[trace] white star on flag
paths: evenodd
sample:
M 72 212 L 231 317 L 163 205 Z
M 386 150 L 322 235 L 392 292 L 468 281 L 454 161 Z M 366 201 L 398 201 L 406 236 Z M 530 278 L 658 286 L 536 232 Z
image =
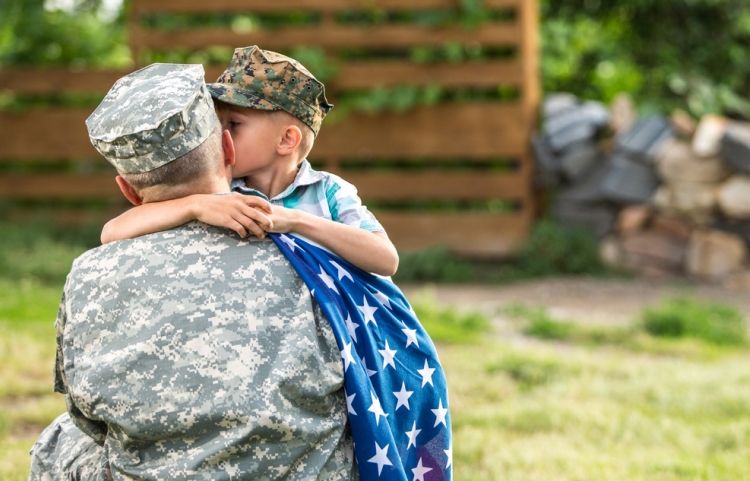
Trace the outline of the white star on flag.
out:
M 372 399 L 372 403 L 368 411 L 373 412 L 376 417 L 376 426 L 379 425 L 379 420 L 381 416 L 386 417 L 389 415 L 384 412 L 382 408 L 379 400 L 375 394 L 371 392 Z
M 283 242 L 294 252 L 296 247 L 298 247 L 294 240 L 290 237 L 284 234 L 281 234 L 280 237 L 281 241 Z
M 402 386 L 400 391 L 393 392 L 397 399 L 397 404 L 394 411 L 397 411 L 401 406 L 405 406 L 409 411 L 410 409 L 409 402 L 409 398 L 413 395 L 413 391 L 407 391 L 405 388 L 405 384 L 402 380 Z
M 430 368 L 426 359 L 425 358 L 424 368 L 416 371 L 422 376 L 422 388 L 428 383 L 434 386 L 432 380 L 432 376 L 436 368 Z
M 357 306 L 364 318 L 365 324 L 366 326 L 368 322 L 373 322 L 376 326 L 377 324 L 373 314 L 377 311 L 377 307 L 370 306 L 367 302 L 366 296 L 364 296 L 363 301 L 363 306 Z
M 368 376 L 368 377 L 372 377 L 373 375 L 377 373 L 378 372 L 374 370 L 370 370 L 367 366 L 364 356 L 361 359 L 366 372 Z
M 333 280 L 322 268 L 322 266 L 320 266 L 320 274 L 318 274 L 318 275 L 327 287 L 332 290 L 339 294 L 339 292 Z
M 354 394 L 346 396 L 346 400 L 348 413 L 353 415 L 357 415 L 357 414 L 353 407 L 353 399 L 355 398 L 356 394 L 355 392 Z
M 406 432 L 406 436 L 407 435 L 409 439 L 409 442 L 407 448 L 408 450 L 412 445 L 416 447 L 416 439 L 419 433 L 421 433 L 421 429 L 416 429 L 416 422 L 413 422 L 413 426 L 411 431 Z
M 383 357 L 383 368 L 389 365 L 396 370 L 394 359 L 397 352 L 396 350 L 392 350 L 389 346 L 387 338 L 385 344 L 385 349 L 379 350 L 378 351 Z
M 442 400 L 439 400 L 439 405 L 437 409 L 430 409 L 436 417 L 435 423 L 433 427 L 435 427 L 442 423 L 446 427 L 446 416 L 448 412 L 448 408 L 443 408 L 442 404 Z
M 329 263 L 334 266 L 337 270 L 337 274 L 338 280 L 341 280 L 346 277 L 347 278 L 351 281 L 353 282 L 353 279 L 350 273 L 340 265 L 336 262 L 332 260 L 329 260 Z
M 392 466 L 391 461 L 387 458 L 387 454 L 389 447 L 388 443 L 384 448 L 380 448 L 376 441 L 375 446 L 376 454 L 367 461 L 378 465 L 378 475 L 380 475 L 384 465 Z
M 393 309 L 391 307 L 390 300 L 386 295 L 379 291 L 375 291 L 374 296 L 383 305 L 389 309 Z
M 341 357 L 344 362 L 345 366 L 345 372 L 346 372 L 351 363 L 357 364 L 351 352 L 352 344 L 350 341 L 349 343 L 345 343 L 344 349 L 341 352 Z
M 432 471 L 432 468 L 424 467 L 422 463 L 422 457 L 420 457 L 418 463 L 416 467 L 412 469 L 413 475 L 414 473 L 413 481 L 424 481 L 424 476 L 427 472 Z
M 358 324 L 353 322 L 351 317 L 347 312 L 347 318 L 345 321 L 347 328 L 348 331 L 350 335 L 355 343 L 357 342 L 356 330 L 359 326 Z
M 452 464 L 452 447 L 444 451 L 447 457 L 447 460 L 446 469 L 450 467 Z
M 414 329 L 403 328 L 402 331 L 407 336 L 407 340 L 406 347 L 408 348 L 411 344 L 415 344 L 417 348 L 419 345 L 417 339 L 417 331 Z

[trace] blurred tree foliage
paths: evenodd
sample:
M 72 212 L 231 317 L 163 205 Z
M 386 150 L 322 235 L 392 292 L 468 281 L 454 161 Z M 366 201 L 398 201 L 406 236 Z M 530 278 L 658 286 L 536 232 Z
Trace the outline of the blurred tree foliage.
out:
M 619 92 L 629 92 L 646 111 L 667 111 L 674 107 L 684 108 L 697 116 L 710 112 L 718 112 L 750 118 L 750 4 L 745 0 L 541 0 L 542 75 L 545 92 L 568 91 L 585 98 L 609 101 Z M 117 0 L 0 0 L 0 65 L 69 65 L 79 67 L 121 67 L 132 63 L 126 40 L 125 18 L 128 1 L 122 4 Z M 459 95 L 455 98 L 433 86 L 422 90 L 407 87 L 360 93 L 349 102 L 357 110 L 403 109 L 447 100 L 474 100 L 505 99 L 509 94 L 501 92 Z M 453 23 L 471 29 L 490 19 L 502 18 L 502 14 L 486 11 L 481 0 L 459 0 L 457 13 L 453 15 L 437 12 L 409 13 L 401 18 L 376 9 L 362 13 L 343 14 L 339 20 L 367 24 L 395 21 L 438 26 Z M 318 21 L 316 16 L 291 12 L 287 15 L 267 17 L 248 15 L 178 16 L 152 19 L 153 26 L 168 28 L 202 24 L 223 25 L 238 31 Z M 497 52 L 486 50 L 477 45 L 447 44 L 439 48 L 415 48 L 405 57 L 421 63 L 437 61 L 468 61 L 497 56 Z M 146 61 L 218 61 L 218 57 L 228 56 L 229 50 L 213 48 L 199 53 L 175 53 L 147 55 Z M 317 51 L 304 48 L 292 53 L 305 58 L 324 77 L 335 77 L 335 66 Z M 113 4 L 118 8 L 114 15 L 106 14 Z
M 0 0 L 0 66 L 15 65 L 65 65 L 75 67 L 108 67 L 125 66 L 131 63 L 130 52 L 125 38 L 124 9 L 118 8 L 111 17 L 105 6 L 113 4 L 104 0 Z
M 696 116 L 711 112 L 720 112 L 750 117 L 750 2 L 744 0 L 541 0 L 543 54 L 542 72 L 545 91 L 569 91 L 586 98 L 610 101 L 620 91 L 630 92 L 641 105 L 650 110 L 667 110 L 678 106 L 687 109 Z

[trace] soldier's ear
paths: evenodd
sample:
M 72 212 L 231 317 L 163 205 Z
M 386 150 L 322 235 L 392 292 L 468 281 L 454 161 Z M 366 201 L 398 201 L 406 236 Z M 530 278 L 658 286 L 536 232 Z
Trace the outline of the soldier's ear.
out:
M 226 167 L 235 166 L 236 156 L 235 149 L 231 135 L 229 130 L 222 130 L 222 147 L 224 158 L 224 166 Z
M 125 198 L 134 205 L 140 205 L 144 202 L 141 197 L 135 189 L 121 176 L 117 175 L 115 179 L 117 184 Z

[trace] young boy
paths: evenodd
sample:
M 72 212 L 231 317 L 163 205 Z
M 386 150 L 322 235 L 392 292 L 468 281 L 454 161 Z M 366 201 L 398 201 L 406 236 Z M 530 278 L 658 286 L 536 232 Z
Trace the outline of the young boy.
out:
M 312 147 L 324 117 L 333 106 L 325 98 L 324 86 L 299 62 L 283 55 L 253 46 L 236 49 L 228 67 L 216 82 L 208 85 L 215 102 L 222 127 L 230 132 L 235 150 L 233 191 L 260 197 L 270 202 L 259 206 L 257 201 L 250 205 L 237 195 L 198 195 L 135 207 L 105 224 L 101 238 L 103 243 L 168 229 L 195 219 L 214 225 L 232 229 L 242 236 L 250 232 L 261 238 L 266 232 L 297 233 L 330 250 L 363 270 L 385 276 L 394 275 L 398 264 L 398 254 L 381 225 L 361 202 L 353 185 L 330 173 L 313 170 L 306 158 Z

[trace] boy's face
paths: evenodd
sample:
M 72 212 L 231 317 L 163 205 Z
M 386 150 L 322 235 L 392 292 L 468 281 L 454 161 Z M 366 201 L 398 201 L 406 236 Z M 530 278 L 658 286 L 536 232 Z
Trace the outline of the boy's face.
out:
M 237 110 L 233 109 L 221 109 L 218 114 L 223 128 L 229 131 L 234 142 L 236 159 L 232 177 L 244 177 L 267 167 L 271 165 L 274 159 L 275 147 L 279 135 L 278 126 L 267 112 L 250 109 Z

